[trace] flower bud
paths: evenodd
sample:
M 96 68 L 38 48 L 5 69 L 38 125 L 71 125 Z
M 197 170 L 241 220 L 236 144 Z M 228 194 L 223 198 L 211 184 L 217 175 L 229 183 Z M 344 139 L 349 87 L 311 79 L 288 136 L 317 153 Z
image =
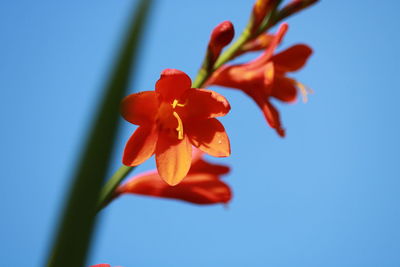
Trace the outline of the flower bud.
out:
M 210 59 L 213 63 L 217 59 L 221 52 L 223 48 L 231 42 L 234 36 L 234 28 L 233 24 L 229 21 L 225 21 L 216 26 L 212 32 L 208 46 L 208 50 L 210 54 Z
M 273 8 L 277 1 L 275 0 L 257 0 L 254 5 L 253 7 L 251 20 L 251 24 L 250 29 L 251 33 L 256 33 L 258 29 L 261 25 L 267 15 L 272 9 Z

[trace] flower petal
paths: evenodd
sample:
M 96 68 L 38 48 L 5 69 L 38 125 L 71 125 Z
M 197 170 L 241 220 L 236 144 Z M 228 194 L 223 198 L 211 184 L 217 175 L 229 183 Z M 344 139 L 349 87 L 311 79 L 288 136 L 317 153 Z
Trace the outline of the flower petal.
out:
M 198 159 L 200 160 L 192 161 L 192 165 L 189 171 L 189 174 L 201 173 L 205 173 L 219 175 L 225 174 L 229 173 L 230 169 L 228 166 L 211 163 L 204 161 L 206 160 Z
M 205 119 L 200 121 L 196 121 L 192 123 L 186 123 L 186 131 L 193 145 L 197 147 L 201 150 L 210 155 L 217 157 L 225 157 L 229 156 L 231 152 L 229 139 L 222 124 L 216 119 L 212 118 L 213 119 Z
M 270 94 L 270 89 L 275 79 L 275 70 L 274 65 L 272 62 L 268 62 L 265 67 L 264 74 L 264 79 L 263 81 L 264 85 L 263 87 L 266 92 L 264 93 Z M 269 90 L 266 90 L 267 89 Z
M 202 160 L 203 155 L 204 157 L 204 152 L 199 149 L 196 147 L 192 147 L 192 162 L 191 164 L 193 168 L 193 164 L 194 164 L 198 161 Z
M 159 137 L 157 144 L 156 151 L 156 162 L 158 171 L 161 177 L 170 185 L 175 185 L 182 181 L 182 180 L 187 174 L 190 168 L 191 163 L 191 159 L 192 147 L 186 135 L 184 135 L 182 140 L 175 138 L 171 138 L 168 132 L 160 132 Z
M 211 90 L 203 89 L 192 89 L 187 92 L 187 104 L 182 108 L 182 115 L 184 116 L 184 120 L 191 121 L 196 118 L 203 118 L 201 119 L 218 117 L 226 115 L 230 110 L 230 105 L 224 96 L 215 92 Z
M 127 193 L 154 196 L 160 196 L 163 190 L 167 187 L 169 187 L 169 185 L 165 183 L 159 175 L 157 171 L 153 171 L 145 172 L 138 175 L 130 179 L 125 183 L 117 188 L 116 193 L 118 195 Z
M 257 68 L 262 66 L 266 64 L 270 60 L 276 49 L 281 42 L 288 29 L 288 23 L 284 23 L 279 26 L 277 33 L 273 36 L 273 37 L 267 49 L 257 58 L 253 60 L 246 64 L 247 65 L 252 67 L 253 68 Z
M 285 137 L 285 130 L 282 128 L 279 113 L 276 109 L 269 101 L 268 96 L 266 96 L 259 91 L 252 91 L 246 93 L 255 101 L 262 111 L 264 115 L 265 118 L 270 126 L 270 127 L 274 128 L 281 137 Z
M 158 100 L 155 91 L 145 91 L 143 92 L 137 93 L 129 95 L 123 99 L 121 106 L 121 113 L 125 120 L 126 120 L 133 124 L 138 125 L 142 125 L 153 121 L 157 113 L 158 107 Z
M 203 174 L 192 174 L 188 175 L 186 179 L 180 184 L 176 187 L 171 188 L 164 194 L 173 198 L 180 199 L 197 204 L 205 204 L 224 203 L 228 203 L 232 197 L 232 193 L 229 186 L 219 179 L 218 180 L 218 176 L 207 174 L 201 173 Z
M 279 70 L 285 72 L 289 72 L 296 71 L 303 67 L 311 54 L 312 54 L 312 49 L 308 46 L 303 44 L 299 44 L 291 47 L 273 56 L 271 59 Z
M 285 135 L 285 131 L 282 127 L 278 110 L 268 101 L 267 100 L 261 108 L 266 119 L 270 126 L 275 129 L 279 136 L 284 137 Z
M 210 174 L 201 174 L 189 175 L 178 185 L 172 187 L 165 183 L 156 172 L 147 172 L 149 173 L 141 174 L 131 179 L 126 183 L 117 189 L 117 194 L 135 194 L 151 196 L 165 198 L 169 198 L 181 200 L 197 204 L 203 204 L 226 203 L 231 199 L 232 195 L 231 191 L 228 185 L 218 179 L 218 176 Z
M 296 88 L 293 80 L 289 78 L 284 77 L 276 76 L 274 82 L 272 86 L 272 91 L 271 95 L 276 98 L 282 101 L 287 102 L 292 102 L 296 100 L 297 98 L 297 90 Z
M 160 78 L 157 82 L 155 88 L 156 86 L 156 92 L 160 94 L 163 100 L 168 102 L 172 102 L 176 99 L 179 100 L 185 91 L 191 88 L 191 80 L 189 76 L 183 72 L 179 70 L 175 69 L 165 69 L 161 74 Z
M 220 68 L 214 72 L 212 76 L 206 81 L 205 86 L 206 87 L 213 85 L 224 86 L 224 87 L 233 88 L 244 90 L 254 84 L 255 81 L 257 81 L 259 77 L 262 77 L 263 73 L 260 73 L 259 71 L 248 68 L 246 65 L 242 64 L 240 65 L 225 65 Z
M 153 155 L 156 147 L 158 135 L 156 129 L 153 125 L 149 126 L 139 126 L 134 133 L 130 138 L 127 143 L 124 150 L 123 159 L 123 164 L 129 166 L 137 166 L 145 161 Z

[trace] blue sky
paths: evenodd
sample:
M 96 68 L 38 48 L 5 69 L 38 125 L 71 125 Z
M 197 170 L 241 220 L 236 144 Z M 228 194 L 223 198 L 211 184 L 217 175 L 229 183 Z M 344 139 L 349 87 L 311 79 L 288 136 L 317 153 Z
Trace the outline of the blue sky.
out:
M 297 43 L 306 43 L 313 47 L 314 53 L 306 67 L 292 76 L 316 91 L 307 104 L 286 105 L 278 103 L 287 133 L 286 139 L 280 139 L 266 124 L 260 111 L 249 98 L 234 90 L 214 88 L 231 100 L 232 112 L 222 120 L 231 139 L 232 155 L 229 159 L 208 159 L 232 166 L 232 173 L 225 178 L 234 190 L 234 198 L 228 209 L 221 206 L 200 207 L 176 201 L 130 196 L 119 199 L 101 214 L 101 218 L 89 263 L 93 264 L 102 262 L 124 266 L 192 266 L 398 266 L 400 262 L 400 221 L 399 114 L 397 101 L 400 95 L 397 77 L 400 68 L 398 2 L 393 0 L 380 3 L 373 1 L 325 1 L 287 20 L 290 26 L 281 49 Z M 1 257 L 3 266 L 42 266 L 84 137 L 130 13 L 136 1 L 69 1 L 65 2 L 20 0 L 0 2 L 0 86 L 2 94 L 0 108 L 0 154 L 2 177 L 0 212 Z M 239 33 L 246 23 L 253 1 L 205 1 L 161 0 L 156 2 L 145 38 L 136 79 L 132 82 L 131 91 L 152 90 L 161 71 L 166 68 L 177 68 L 194 77 L 202 59 L 209 34 L 213 27 L 223 20 L 231 20 Z M 124 121 L 118 145 L 114 153 L 112 171 L 119 167 L 124 144 L 135 128 Z M 154 160 L 150 158 L 137 172 L 153 168 Z

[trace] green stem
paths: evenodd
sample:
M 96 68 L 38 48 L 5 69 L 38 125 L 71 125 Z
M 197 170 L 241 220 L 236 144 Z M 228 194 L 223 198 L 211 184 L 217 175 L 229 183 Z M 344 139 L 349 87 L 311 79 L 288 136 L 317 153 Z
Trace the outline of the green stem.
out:
M 193 88 L 200 88 L 209 77 L 211 74 L 211 72 L 205 68 L 203 66 L 199 71 L 192 85 Z
M 235 43 L 234 43 L 219 57 L 214 66 L 213 70 L 209 75 L 213 74 L 211 73 L 213 72 L 232 59 L 233 59 L 237 51 L 239 51 L 244 44 L 249 40 L 252 38 L 249 27 L 246 27 L 245 29 Z
M 97 207 L 97 212 L 98 212 L 103 208 L 112 200 L 114 191 L 115 191 L 118 186 L 123 180 L 135 167 L 128 166 L 122 165 L 113 175 L 106 183 L 102 189 L 100 195 Z
M 118 127 L 120 101 L 126 93 L 132 73 L 134 73 L 139 44 L 152 1 L 146 0 L 140 0 L 138 4 L 121 47 L 119 54 L 104 90 L 102 98 L 98 108 L 98 112 L 93 119 L 93 124 L 87 136 L 87 141 L 82 151 L 81 158 L 75 172 L 69 193 L 51 249 L 49 253 L 46 267 L 69 267 L 84 266 L 90 247 L 96 223 L 96 209 L 103 182 L 106 176 L 110 158 L 112 154 Z

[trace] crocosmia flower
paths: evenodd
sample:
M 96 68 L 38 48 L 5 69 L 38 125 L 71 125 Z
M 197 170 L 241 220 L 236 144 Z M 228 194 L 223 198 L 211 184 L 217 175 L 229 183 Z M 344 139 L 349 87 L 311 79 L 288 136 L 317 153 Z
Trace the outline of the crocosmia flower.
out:
M 170 185 L 177 185 L 187 174 L 191 165 L 192 145 L 213 156 L 220 157 L 230 156 L 230 146 L 228 137 L 223 126 L 216 118 L 227 114 L 231 108 L 228 102 L 222 95 L 210 90 L 191 88 L 191 79 L 184 72 L 174 69 L 167 69 L 162 72 L 154 91 L 145 91 L 127 96 L 122 102 L 121 115 L 131 123 L 139 126 L 126 144 L 123 156 L 123 165 L 135 166 L 140 164 L 155 154 L 157 169 L 160 176 Z
M 152 171 L 138 175 L 130 179 L 116 190 L 116 196 L 123 194 L 136 194 L 156 197 L 177 199 L 197 204 L 214 204 L 219 203 L 226 204 L 231 200 L 232 194 L 229 186 L 220 180 L 220 176 L 229 172 L 229 168 L 226 166 L 209 163 L 202 159 L 203 153 L 195 149 L 193 155 L 193 159 L 191 167 L 187 175 L 178 186 L 170 186 L 163 181 L 156 171 Z
M 245 64 L 233 65 L 225 65 L 215 72 L 211 78 L 207 81 L 207 85 L 217 85 L 239 89 L 251 97 L 261 109 L 269 125 L 276 130 L 279 135 L 283 137 L 285 132 L 281 124 L 279 113 L 277 109 L 271 104 L 270 98 L 274 98 L 284 102 L 294 102 L 297 98 L 297 87 L 302 93 L 306 92 L 305 86 L 292 78 L 287 77 L 287 73 L 296 71 L 302 68 L 313 51 L 307 45 L 301 44 L 295 45 L 277 54 L 274 54 L 275 49 L 280 43 L 288 28 L 288 24 L 282 24 L 277 33 L 273 37 L 268 47 L 261 56 L 250 62 Z

